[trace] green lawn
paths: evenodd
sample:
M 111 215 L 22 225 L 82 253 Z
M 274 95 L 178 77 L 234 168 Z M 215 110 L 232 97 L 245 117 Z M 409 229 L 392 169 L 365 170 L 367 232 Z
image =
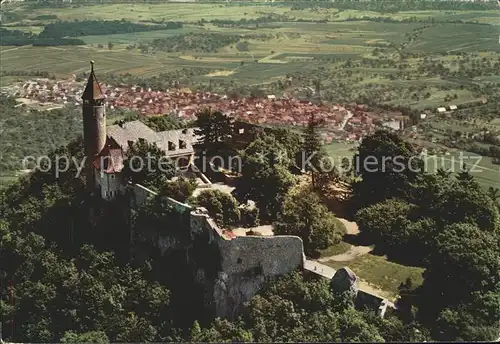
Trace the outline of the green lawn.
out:
M 329 246 L 328 248 L 321 250 L 318 251 L 319 255 L 318 259 L 319 258 L 329 257 L 332 256 L 342 254 L 346 252 L 350 249 L 351 245 L 343 241 L 341 241 L 341 242 L 335 245 Z
M 461 160 L 460 152 L 456 152 L 449 155 L 434 157 L 427 157 L 426 162 L 426 170 L 429 172 L 435 172 L 439 167 L 459 173 L 464 162 L 466 164 L 467 168 L 471 170 L 471 174 L 475 177 L 476 181 L 485 188 L 493 187 L 496 188 L 500 188 L 500 165 L 492 164 L 492 158 L 488 157 L 480 156 L 474 153 L 466 152 L 462 152 L 462 160 Z
M 107 45 L 108 42 L 112 42 L 114 44 L 127 44 L 127 45 L 141 42 L 145 42 L 160 38 L 166 38 L 173 35 L 183 34 L 191 32 L 201 32 L 206 31 L 197 27 L 193 27 L 188 26 L 181 28 L 177 29 L 165 30 L 160 30 L 140 32 L 124 33 L 120 34 L 98 35 L 82 36 L 74 37 L 81 39 L 87 44 L 100 44 Z
M 347 266 L 365 281 L 372 285 L 377 287 L 395 297 L 398 293 L 398 288 L 401 282 L 405 282 L 407 278 L 411 278 L 414 287 L 421 285 L 423 281 L 422 274 L 425 269 L 418 267 L 405 266 L 387 260 L 387 258 L 370 254 L 366 254 L 348 262 L 340 262 L 328 261 L 323 263 L 333 268 L 338 269 Z
M 324 148 L 325 149 L 327 154 L 332 157 L 334 158 L 345 157 L 351 157 L 355 154 L 357 145 L 359 144 L 351 143 L 346 143 L 332 142 L 332 143 L 325 145 Z

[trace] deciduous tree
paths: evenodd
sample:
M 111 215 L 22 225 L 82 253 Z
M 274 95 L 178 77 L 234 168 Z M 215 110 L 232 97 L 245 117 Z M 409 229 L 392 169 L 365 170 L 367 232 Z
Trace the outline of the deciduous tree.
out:
M 219 111 L 213 111 L 210 109 L 206 109 L 196 114 L 195 126 L 197 127 L 195 134 L 200 136 L 200 142 L 199 147 L 209 156 L 215 155 L 221 150 L 228 148 L 227 145 L 231 137 L 232 131 L 232 122 L 233 120 L 230 116 L 226 115 Z
M 340 224 L 333 214 L 321 202 L 320 198 L 310 188 L 303 188 L 297 191 L 293 189 L 285 198 L 282 212 L 279 213 L 277 222 L 275 224 L 275 231 L 277 234 L 290 235 L 296 235 L 302 238 L 306 252 L 310 254 L 319 249 L 324 249 L 331 245 L 339 243 L 345 233 L 345 227 Z
M 231 195 L 218 190 L 212 190 L 203 190 L 195 199 L 196 204 L 207 209 L 210 215 L 214 217 L 217 222 L 221 225 L 232 225 L 238 222 L 240 218 L 240 212 L 237 200 Z
M 296 181 L 295 177 L 290 172 L 291 161 L 286 153 L 285 147 L 277 142 L 273 136 L 265 135 L 260 137 L 249 145 L 242 154 L 242 175 L 239 179 L 235 192 L 238 198 L 242 201 L 253 200 L 259 209 L 261 218 L 266 220 L 275 219 L 276 215 L 281 208 L 285 194 Z
M 167 183 L 175 174 L 175 166 L 173 162 L 165 156 L 165 152 L 160 149 L 156 144 L 141 140 L 139 140 L 131 145 L 126 155 L 126 160 L 124 164 L 123 173 L 126 179 L 136 183 L 141 184 L 147 187 L 151 187 L 157 190 L 163 185 Z

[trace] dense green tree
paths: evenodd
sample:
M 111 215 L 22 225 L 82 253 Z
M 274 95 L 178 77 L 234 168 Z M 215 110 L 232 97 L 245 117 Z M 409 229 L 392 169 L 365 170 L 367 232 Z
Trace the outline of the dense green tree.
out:
M 383 130 L 378 130 L 377 132 L 364 138 L 354 158 L 354 168 L 361 178 L 361 180 L 353 184 L 353 199 L 355 203 L 354 207 L 357 209 L 367 205 L 374 204 L 382 200 L 401 197 L 405 195 L 409 186 L 416 178 L 422 170 L 422 162 L 410 144 L 402 139 L 398 134 Z
M 206 109 L 196 114 L 196 118 L 195 125 L 196 125 L 195 134 L 200 136 L 199 148 L 209 156 L 218 154 L 221 150 L 228 149 L 227 145 L 231 137 L 232 131 L 232 118 L 219 111 L 213 111 L 210 109 Z
M 489 187 L 487 192 L 489 197 L 497 204 L 497 207 L 500 207 L 500 202 L 499 204 L 500 196 L 500 189 L 491 187 Z
M 291 190 L 289 194 L 285 197 L 283 209 L 278 215 L 278 219 L 275 225 L 275 233 L 285 235 L 296 235 L 302 238 L 304 244 L 304 248 L 307 254 L 311 254 L 319 249 L 324 249 L 339 242 L 345 233 L 345 228 L 326 207 L 321 202 L 320 198 L 310 188 L 303 188 L 299 190 Z
M 379 200 L 373 205 L 363 208 L 357 212 L 356 218 L 362 232 L 367 234 L 384 250 L 394 253 L 399 258 L 405 258 L 412 262 L 426 267 L 423 286 L 416 289 L 406 286 L 400 308 L 402 314 L 409 314 L 429 328 L 432 338 L 440 340 L 459 340 L 466 341 L 498 339 L 499 306 L 500 302 L 499 275 L 500 254 L 498 250 L 500 225 L 498 209 L 491 198 L 482 190 L 466 169 L 456 177 L 440 169 L 437 174 L 417 173 L 396 181 L 400 181 L 399 188 L 390 195 L 398 195 L 398 199 Z M 369 148 L 363 147 L 365 156 L 371 155 L 371 149 L 379 156 L 381 150 L 390 151 L 393 140 L 381 140 Z M 380 181 L 389 177 L 388 177 L 380 176 Z
M 289 129 L 283 128 L 274 128 L 270 129 L 266 129 L 266 131 L 269 135 L 273 135 L 277 141 L 283 146 L 286 151 L 288 159 L 290 159 L 291 163 L 300 166 L 302 147 L 303 149 L 303 140 L 302 135 Z
M 493 201 L 477 184 L 474 180 L 466 180 L 456 179 L 446 174 L 420 174 L 415 180 L 409 189 L 409 201 L 419 206 L 421 217 L 429 217 L 433 219 L 439 227 L 458 222 L 467 222 L 476 224 L 482 229 L 490 231 L 500 227 L 500 216 L 497 208 Z
M 429 340 L 425 335 L 418 335 L 418 325 L 404 325 L 398 318 L 391 316 L 382 319 L 373 314 L 356 310 L 353 305 L 352 299 L 346 294 L 338 294 L 332 293 L 329 281 L 325 279 L 315 280 L 307 280 L 300 273 L 296 272 L 280 278 L 269 284 L 245 307 L 239 320 L 232 323 L 222 320 L 216 320 L 210 327 L 203 329 L 196 323 L 191 330 L 191 340 L 198 339 L 205 341 L 216 341 L 221 342 L 245 340 L 259 342 L 363 342 L 410 341 Z
M 157 190 L 163 185 L 167 183 L 175 174 L 175 165 L 156 144 L 148 143 L 147 141 L 139 140 L 130 146 L 126 154 L 126 160 L 124 164 L 123 173 L 126 179 L 131 181 Z
M 304 135 L 304 140 L 302 154 L 302 162 L 301 169 L 307 172 L 312 172 L 312 184 L 314 188 L 316 186 L 315 179 L 316 174 L 323 172 L 322 170 L 321 159 L 323 158 L 324 154 L 321 149 L 321 143 L 318 130 L 320 125 L 322 124 L 322 121 L 316 119 L 314 115 L 311 115 L 308 121 L 307 127 L 305 128 Z
M 34 168 L 39 158 L 39 162 L 47 162 L 46 155 L 56 147 L 60 147 L 76 140 L 77 134 L 82 132 L 81 111 L 67 107 L 48 111 L 37 111 L 21 106 L 12 98 L 0 94 L 0 121 L 3 129 L 0 147 L 2 154 L 0 158 L 0 171 L 4 173 Z M 43 75 L 36 75 L 40 77 L 46 77 Z M 77 156 L 78 162 L 82 161 Z M 4 35 L 1 42 L 4 43 Z
M 228 321 L 228 320 L 217 318 L 214 322 L 211 327 L 202 330 L 200 327 L 198 322 L 195 322 L 191 330 L 190 337 L 190 342 L 205 342 L 210 343 L 217 342 L 221 343 L 230 342 L 253 342 L 253 337 L 251 331 L 245 330 L 243 325 L 241 322 L 233 323 Z
M 169 197 L 184 203 L 191 197 L 197 186 L 196 180 L 192 179 L 188 179 L 180 176 L 177 180 L 168 182 L 161 187 L 159 194 L 163 196 Z
M 84 333 L 79 334 L 72 331 L 67 331 L 63 336 L 60 341 L 65 344 L 88 343 L 104 344 L 109 343 L 109 339 L 104 331 L 92 331 Z
M 1 260 L 10 264 L 2 265 L 1 274 L 3 280 L 12 283 L 1 283 L 2 295 L 10 295 L 10 284 L 12 284 L 14 305 L 9 314 L 4 314 L 2 321 L 5 329 L 10 317 L 5 316 L 12 315 L 17 323 L 14 333 L 4 333 L 10 341 L 48 342 L 58 341 L 63 337 L 69 342 L 73 337 L 67 331 L 99 331 L 106 334 L 98 337 L 103 341 L 106 335 L 111 341 L 135 341 L 138 337 L 124 336 L 123 328 L 127 326 L 130 312 L 135 312 L 140 319 L 149 326 L 157 328 L 157 340 L 170 333 L 170 326 L 162 320 L 168 318 L 170 294 L 166 288 L 145 278 L 148 272 L 147 266 L 137 268 L 118 266 L 113 254 L 108 252 L 99 253 L 90 246 L 82 247 L 79 254 L 72 259 L 63 258 L 39 235 L 32 233 L 24 235 L 17 231 L 13 231 L 5 225 L 0 225 L 0 238 L 2 243 Z M 97 339 L 94 335 L 87 334 L 78 338 Z
M 185 240 L 189 236 L 189 232 L 186 228 L 188 219 L 185 214 L 178 212 L 161 194 L 143 203 L 133 211 L 132 222 L 132 239 L 135 245 L 139 246 L 148 251 L 151 249 L 151 238 L 156 238 L 160 236 L 167 236 L 179 241 Z
M 458 180 L 465 184 L 472 184 L 477 187 L 479 187 L 479 185 L 475 182 L 474 178 L 467 169 L 464 163 L 460 172 L 457 176 L 457 180 Z
M 151 128 L 157 132 L 178 129 L 183 129 L 187 127 L 190 127 L 194 124 L 190 122 L 185 122 L 173 116 L 167 115 L 158 116 L 148 117 L 141 116 L 140 119 L 142 121 Z
M 403 247 L 408 244 L 411 234 L 405 231 L 409 225 L 409 222 L 415 219 L 416 206 L 402 200 L 390 199 L 362 209 L 356 213 L 355 219 L 363 235 L 367 236 L 370 241 L 391 248 L 400 246 Z
M 150 25 L 130 22 L 123 20 L 106 21 L 98 20 L 78 20 L 76 21 L 58 21 L 45 25 L 44 30 L 40 33 L 40 37 L 45 38 L 51 38 L 74 37 L 92 35 L 101 35 L 128 32 L 134 32 L 149 31 L 182 28 L 182 22 L 169 22 L 165 24 Z
M 214 190 L 208 189 L 209 190 L 204 190 L 196 197 L 195 202 L 198 206 L 205 207 L 211 216 L 221 225 L 231 225 L 236 224 L 240 218 L 239 202 L 231 195 L 218 190 Z
M 433 326 L 435 338 L 442 340 L 492 340 L 497 338 L 498 323 L 500 319 L 500 253 L 497 248 L 500 243 L 499 234 L 480 230 L 476 225 L 464 223 L 457 223 L 445 227 L 443 231 L 436 236 L 435 245 L 436 249 L 430 258 L 430 263 L 424 274 L 424 282 L 422 289 L 420 308 L 424 319 L 430 324 L 437 318 L 437 326 Z M 480 328 L 484 329 L 480 338 L 476 337 Z M 484 338 L 484 333 L 490 337 Z
M 242 155 L 242 172 L 237 185 L 235 192 L 238 197 L 241 201 L 254 200 L 259 209 L 261 217 L 265 220 L 274 219 L 281 208 L 284 197 L 286 193 L 295 182 L 295 178 L 290 172 L 291 161 L 286 153 L 285 147 L 276 141 L 275 137 L 268 135 L 264 135 L 259 137 L 246 148 Z

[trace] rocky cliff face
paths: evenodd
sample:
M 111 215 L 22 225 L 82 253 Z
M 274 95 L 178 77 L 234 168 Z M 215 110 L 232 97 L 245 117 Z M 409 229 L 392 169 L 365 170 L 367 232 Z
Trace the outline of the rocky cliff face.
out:
M 230 319 L 235 319 L 245 302 L 249 302 L 254 295 L 261 289 L 267 279 L 264 275 L 246 276 L 235 274 L 229 275 L 224 272 L 220 272 L 214 286 L 215 314 L 216 317 L 226 317 Z
M 181 243 L 176 237 L 172 236 L 160 236 L 158 237 L 157 246 L 160 251 L 160 254 L 163 256 L 166 251 L 170 249 L 176 249 L 180 247 Z

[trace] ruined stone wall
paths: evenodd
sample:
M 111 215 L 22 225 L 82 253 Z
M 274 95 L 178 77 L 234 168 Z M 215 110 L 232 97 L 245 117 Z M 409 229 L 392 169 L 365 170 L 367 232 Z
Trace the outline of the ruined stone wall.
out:
M 205 294 L 205 302 L 207 309 L 214 317 L 235 318 L 245 302 L 249 301 L 262 287 L 268 281 L 276 277 L 285 275 L 303 266 L 304 260 L 303 241 L 297 236 L 249 236 L 230 238 L 224 235 L 222 231 L 204 208 L 193 209 L 191 206 L 166 198 L 169 203 L 182 213 L 189 211 L 189 229 L 191 241 L 182 243 L 176 241 L 171 238 L 159 236 L 157 244 L 162 254 L 169 249 L 178 250 L 185 252 L 187 266 L 192 269 L 195 281 L 204 286 Z M 135 184 L 133 192 L 133 204 L 137 207 L 158 194 L 141 185 Z
M 153 198 L 159 194 L 151 190 L 140 184 L 133 184 L 133 203 L 135 207 L 143 204 L 148 200 Z M 168 197 L 164 197 L 168 204 L 174 207 L 179 212 L 191 211 L 192 207 L 189 205 Z
M 138 184 L 133 184 L 132 189 L 130 203 L 133 209 L 143 204 L 149 200 L 157 196 L 158 194 L 142 185 Z M 180 245 L 179 238 L 174 237 L 167 234 L 159 234 L 151 238 L 152 245 L 159 249 L 162 256 L 168 249 L 179 247 L 178 246 Z M 167 204 L 173 207 L 181 214 L 192 211 L 192 207 L 187 204 L 182 203 L 168 197 L 163 197 L 167 202 Z M 186 224 L 187 227 L 189 227 L 189 220 Z M 168 234 L 168 230 L 164 232 Z
M 244 236 L 231 240 L 218 242 L 221 259 L 221 268 L 214 286 L 214 297 L 216 317 L 235 318 L 245 302 L 249 301 L 262 287 L 268 281 L 276 277 L 285 275 L 303 266 L 303 242 L 299 237 L 291 236 L 273 236 L 269 237 L 251 236 Z
M 251 270 L 258 268 L 261 269 L 261 273 L 267 276 L 279 275 L 293 270 L 303 265 L 303 242 L 298 236 L 242 236 L 229 241 L 222 241 L 218 243 L 222 254 L 222 262 L 221 267 L 224 272 L 234 274 L 244 274 Z

